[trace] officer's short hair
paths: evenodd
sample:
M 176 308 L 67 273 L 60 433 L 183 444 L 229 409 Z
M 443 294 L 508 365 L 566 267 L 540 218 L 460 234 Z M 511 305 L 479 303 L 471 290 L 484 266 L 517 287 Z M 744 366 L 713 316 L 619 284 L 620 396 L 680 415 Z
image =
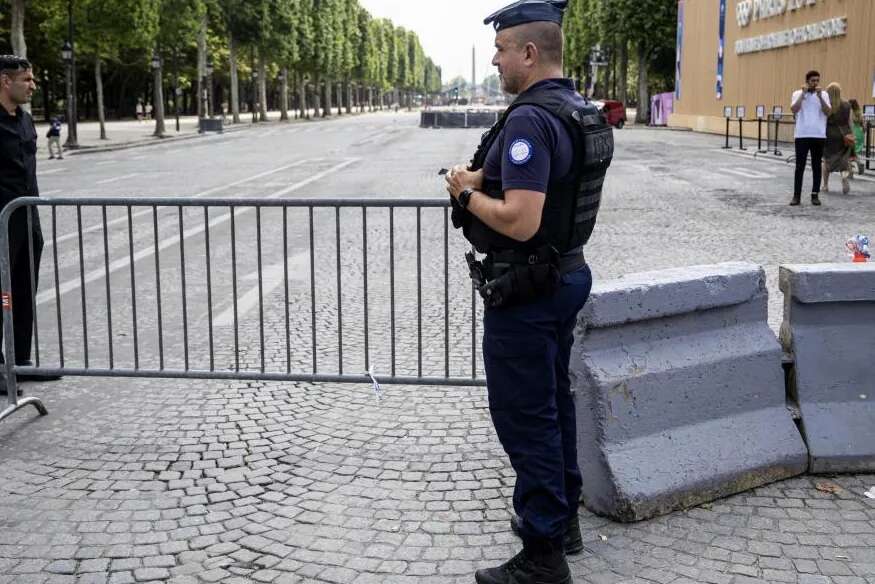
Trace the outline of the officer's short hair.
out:
M 810 70 L 806 75 L 806 82 L 810 80 L 813 77 L 821 77 L 820 73 L 819 72 L 815 70 Z
M 6 74 L 6 75 L 11 76 L 15 73 L 32 69 L 32 64 L 26 59 L 13 55 L 0 55 L 0 75 Z
M 557 23 L 545 21 L 537 21 L 521 25 L 510 29 L 518 47 L 523 47 L 530 42 L 536 46 L 544 61 L 551 64 L 563 64 L 563 49 L 564 41 L 561 26 Z

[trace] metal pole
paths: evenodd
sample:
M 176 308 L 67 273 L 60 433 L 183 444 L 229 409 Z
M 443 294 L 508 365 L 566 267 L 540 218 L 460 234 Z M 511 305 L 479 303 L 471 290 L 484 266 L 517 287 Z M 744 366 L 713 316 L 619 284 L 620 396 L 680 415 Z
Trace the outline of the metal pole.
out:
M 758 118 L 758 131 L 757 146 L 757 150 L 758 152 L 762 152 L 762 125 L 763 121 L 762 118 Z
M 746 150 L 746 149 L 743 144 L 743 119 L 739 117 L 738 121 L 739 129 L 739 150 L 743 150 L 742 151 Z
M 871 170 L 871 162 L 870 160 L 872 143 L 871 145 L 872 122 L 870 119 L 867 123 L 866 134 L 866 147 L 865 145 L 866 153 L 866 170 Z
M 780 127 L 781 116 L 776 114 L 775 119 L 775 145 L 774 156 L 781 156 L 781 152 L 778 148 Z
M 174 65 L 174 99 L 175 119 L 176 133 L 180 132 L 180 101 L 181 91 L 179 85 L 178 54 L 177 49 L 174 47 L 173 57 Z
M 71 57 L 69 67 L 69 75 L 70 79 L 68 89 L 68 136 L 65 145 L 69 148 L 74 149 L 79 147 L 78 143 L 77 120 L 76 87 L 76 65 L 73 14 L 73 0 L 68 0 L 68 34 L 71 51 Z
M 730 118 L 726 118 L 725 141 L 725 145 L 722 149 L 731 149 L 731 147 L 729 143 L 730 137 Z

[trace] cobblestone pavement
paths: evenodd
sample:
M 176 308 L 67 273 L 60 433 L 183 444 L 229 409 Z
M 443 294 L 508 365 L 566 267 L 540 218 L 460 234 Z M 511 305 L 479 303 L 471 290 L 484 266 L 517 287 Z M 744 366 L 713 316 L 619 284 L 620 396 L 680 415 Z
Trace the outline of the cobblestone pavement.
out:
M 58 383 L 25 386 L 46 400 L 50 415 L 40 419 L 29 409 L 0 424 L 0 584 L 171 582 L 175 583 L 471 583 L 475 569 L 504 561 L 520 547 L 507 525 L 513 474 L 493 432 L 482 387 L 384 386 L 381 400 L 365 385 L 66 378 Z M 606 205 L 588 255 L 599 278 L 648 269 L 734 259 L 753 261 L 767 266 L 771 294 L 770 323 L 777 327 L 781 300 L 775 285 L 777 263 L 842 260 L 843 239 L 875 224 L 875 185 L 859 181 L 852 196 L 826 195 L 824 209 L 786 207 L 791 168 L 718 153 L 719 139 L 686 133 L 636 130 L 617 133 L 621 150 L 608 187 Z M 875 475 L 799 477 L 682 512 L 631 525 L 616 524 L 580 509 L 586 549 L 570 561 L 577 583 L 875 584 L 875 501 L 862 493 L 875 485 Z M 364 161 L 313 186 L 307 195 L 440 193 L 432 168 L 463 157 L 478 134 L 411 130 L 372 157 L 358 150 Z M 337 349 L 330 301 L 336 293 L 329 270 L 320 298 L 320 356 L 330 363 Z M 301 341 L 291 358 L 297 366 L 309 363 L 307 296 L 296 296 L 291 319 Z M 281 310 L 267 317 L 267 363 L 285 365 Z M 399 353 L 409 359 L 415 348 L 415 312 L 409 303 L 399 310 Z M 442 370 L 444 341 L 428 327 L 424 334 L 425 370 Z M 259 363 L 258 332 L 249 320 L 242 330 L 241 358 L 245 366 Z M 431 293 L 442 267 L 436 239 L 426 244 L 425 287 Z M 350 155 L 342 146 L 312 144 L 307 157 L 325 156 L 325 167 Z M 343 348 L 354 359 L 364 335 L 346 306 L 351 328 Z M 385 336 L 384 313 L 374 313 L 370 342 Z M 439 298 L 423 313 L 429 322 L 442 318 Z M 452 345 L 452 355 L 464 359 L 471 337 Z M 344 284 L 344 301 L 354 304 L 362 289 Z M 226 343 L 216 352 L 224 364 L 234 358 Z M 409 257 L 401 290 L 412 293 Z M 170 357 L 178 360 L 179 338 L 167 342 Z M 450 325 L 462 333 L 468 326 L 461 316 Z M 144 191 L 144 175 L 125 188 Z M 389 171 L 402 160 L 408 162 L 398 177 Z M 96 338 L 104 333 L 98 322 L 88 333 Z M 374 290 L 372 300 L 385 300 L 385 291 Z M 275 290 L 270 306 L 284 302 Z M 351 262 L 353 280 L 362 275 Z

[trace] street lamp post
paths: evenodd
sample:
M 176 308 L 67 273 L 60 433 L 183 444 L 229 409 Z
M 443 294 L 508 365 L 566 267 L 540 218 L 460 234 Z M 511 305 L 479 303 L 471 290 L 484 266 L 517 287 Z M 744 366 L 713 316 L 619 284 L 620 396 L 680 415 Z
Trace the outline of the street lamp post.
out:
M 206 93 L 206 107 L 205 111 L 207 116 L 212 119 L 214 107 L 213 80 L 213 60 L 211 55 L 207 56 L 205 72 L 206 74 L 206 85 L 205 89 Z
M 157 49 L 153 54 L 151 61 L 151 65 L 153 72 L 153 84 L 154 88 L 153 95 L 154 108 L 156 125 L 154 135 L 159 138 L 165 135 L 164 105 L 163 102 L 163 88 L 162 61 Z
M 72 45 L 68 39 L 62 47 L 61 52 L 62 59 L 66 65 L 65 70 L 66 96 L 66 113 L 68 128 L 68 134 L 65 146 L 71 149 L 78 148 L 76 121 L 75 100 L 75 92 L 73 88 L 73 62 L 74 55 Z

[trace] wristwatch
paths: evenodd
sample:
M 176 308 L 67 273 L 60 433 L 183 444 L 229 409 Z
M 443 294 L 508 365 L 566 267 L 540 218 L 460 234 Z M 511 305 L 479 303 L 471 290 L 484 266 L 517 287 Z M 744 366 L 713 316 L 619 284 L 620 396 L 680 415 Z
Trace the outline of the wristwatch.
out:
M 458 201 L 460 205 L 463 209 L 467 209 L 472 195 L 475 192 L 474 189 L 466 188 L 459 194 Z

